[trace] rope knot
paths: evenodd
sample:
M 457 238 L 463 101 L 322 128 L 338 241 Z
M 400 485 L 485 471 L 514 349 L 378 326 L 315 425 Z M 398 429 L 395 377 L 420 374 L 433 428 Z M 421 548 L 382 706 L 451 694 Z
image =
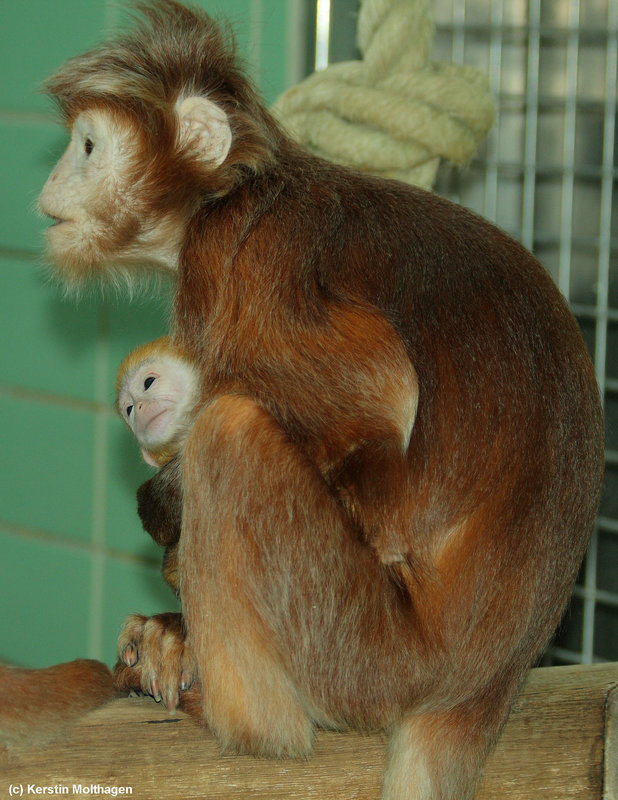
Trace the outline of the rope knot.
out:
M 429 15 L 430 0 L 362 0 L 356 33 L 362 60 L 330 64 L 325 70 L 313 74 L 281 95 L 273 106 L 273 112 L 299 142 L 313 153 L 335 162 L 429 188 L 433 185 L 440 158 L 464 165 L 472 156 L 493 123 L 494 107 L 485 75 L 470 67 L 428 61 L 434 29 Z

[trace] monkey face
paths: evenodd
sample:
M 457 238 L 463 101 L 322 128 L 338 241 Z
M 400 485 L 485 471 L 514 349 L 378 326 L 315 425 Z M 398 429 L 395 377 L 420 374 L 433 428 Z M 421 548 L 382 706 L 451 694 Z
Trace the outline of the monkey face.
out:
M 186 97 L 177 101 L 171 110 L 171 120 L 164 143 L 129 113 L 100 104 L 78 114 L 71 123 L 71 140 L 64 154 L 48 179 L 39 198 L 39 208 L 53 223 L 47 230 L 48 258 L 61 271 L 64 282 L 74 285 L 94 276 L 114 279 L 120 275 L 132 283 L 137 268 L 175 270 L 187 220 L 196 201 L 189 189 L 178 192 L 178 185 L 189 184 L 186 170 L 193 166 L 212 174 L 225 161 L 232 143 L 232 133 L 225 113 L 214 103 L 203 97 Z M 165 197 L 167 205 L 162 209 L 160 195 Z M 155 152 L 157 142 L 162 152 Z
M 129 248 L 140 228 L 134 196 L 134 189 L 130 191 L 127 177 L 132 171 L 130 127 L 121 124 L 107 113 L 93 109 L 79 114 L 72 126 L 70 143 L 45 185 L 39 199 L 39 209 L 54 222 L 47 230 L 48 256 L 56 265 L 87 273 L 91 272 L 95 264 L 105 263 Z
M 151 212 L 146 201 L 148 193 L 143 165 L 144 154 L 138 129 L 128 116 L 96 107 L 78 114 L 71 126 L 71 140 L 64 154 L 46 182 L 39 199 L 39 210 L 53 221 L 46 234 L 48 257 L 68 285 L 75 285 L 98 275 L 113 280 L 121 277 L 132 284 L 140 267 L 176 270 L 180 238 L 184 232 L 184 224 L 175 213 L 164 214 Z
M 145 460 L 152 465 L 159 466 L 156 453 L 179 442 L 187 428 L 198 392 L 198 379 L 192 367 L 184 359 L 161 355 L 141 362 L 124 376 L 119 389 L 117 402 L 119 413 L 137 438 Z

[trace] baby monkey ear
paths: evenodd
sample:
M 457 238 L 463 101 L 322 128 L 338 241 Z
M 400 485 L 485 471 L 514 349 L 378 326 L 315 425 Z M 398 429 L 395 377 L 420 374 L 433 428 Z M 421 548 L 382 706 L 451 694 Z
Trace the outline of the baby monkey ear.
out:
M 201 160 L 215 167 L 221 165 L 227 156 L 232 142 L 232 133 L 226 113 L 218 106 L 207 98 L 199 96 L 191 96 L 181 101 L 176 108 L 179 120 L 179 143 L 181 147 L 186 148 Z

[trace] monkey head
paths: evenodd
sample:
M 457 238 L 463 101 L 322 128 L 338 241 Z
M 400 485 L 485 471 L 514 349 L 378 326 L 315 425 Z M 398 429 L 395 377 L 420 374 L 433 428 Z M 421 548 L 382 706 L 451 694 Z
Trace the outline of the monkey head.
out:
M 118 370 L 116 382 L 117 406 L 120 415 L 137 439 L 145 461 L 153 466 L 162 466 L 176 454 L 190 425 L 199 395 L 199 380 L 197 372 L 187 358 L 169 342 L 168 337 L 163 337 L 133 350 L 123 361 Z
M 214 22 L 206 24 L 178 3 L 156 0 L 142 7 L 144 16 L 137 31 L 68 61 L 44 86 L 59 107 L 72 137 L 66 151 L 46 183 L 39 198 L 39 208 L 53 223 L 47 232 L 48 259 L 69 287 L 93 278 L 120 279 L 131 285 L 143 270 L 175 272 L 189 218 L 212 199 L 222 197 L 250 175 L 262 172 L 271 161 L 279 131 L 248 82 L 238 73 L 233 52 Z

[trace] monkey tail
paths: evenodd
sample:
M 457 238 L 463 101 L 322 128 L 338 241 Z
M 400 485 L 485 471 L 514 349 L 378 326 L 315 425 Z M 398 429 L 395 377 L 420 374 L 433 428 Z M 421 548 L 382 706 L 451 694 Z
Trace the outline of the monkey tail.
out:
M 9 747 L 23 741 L 33 744 L 43 744 L 62 735 L 77 718 L 119 695 L 110 671 L 102 662 L 86 659 L 80 659 L 42 669 L 27 669 L 0 665 L 0 744 Z

